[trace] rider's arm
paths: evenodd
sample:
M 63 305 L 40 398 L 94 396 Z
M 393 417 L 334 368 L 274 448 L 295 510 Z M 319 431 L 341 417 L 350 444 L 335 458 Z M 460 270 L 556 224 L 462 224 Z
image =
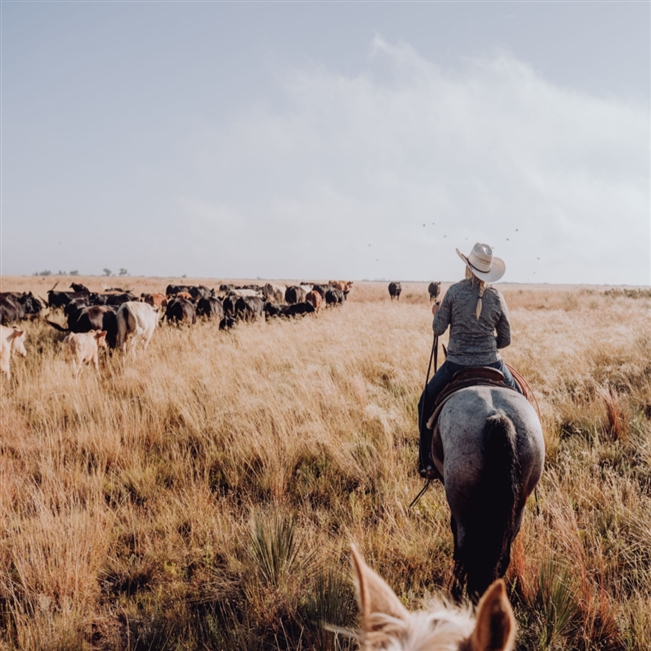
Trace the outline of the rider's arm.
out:
M 451 309 L 449 297 L 449 290 L 445 295 L 438 310 L 435 315 L 433 322 L 433 327 L 434 333 L 438 336 L 442 335 L 446 330 L 450 323 L 451 315 Z
M 499 350 L 510 345 L 511 341 L 511 331 L 508 310 L 504 298 L 500 295 L 500 300 L 501 314 L 496 324 L 496 345 Z

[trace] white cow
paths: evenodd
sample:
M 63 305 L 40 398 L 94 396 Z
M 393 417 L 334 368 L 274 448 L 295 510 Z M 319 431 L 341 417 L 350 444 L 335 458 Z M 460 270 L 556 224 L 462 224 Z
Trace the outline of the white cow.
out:
M 107 331 L 93 331 L 84 333 L 71 333 L 66 336 L 62 343 L 66 354 L 70 359 L 71 357 L 76 380 L 84 364 L 89 364 L 92 362 L 99 377 L 100 375 L 98 361 L 98 356 L 99 348 L 107 348 L 106 339 Z
M 284 302 L 285 296 L 286 286 L 269 283 L 264 285 L 264 292 L 266 299 L 273 302 L 280 303 Z
M 16 328 L 12 328 L 0 325 L 0 370 L 5 373 L 8 379 L 10 379 L 10 359 L 12 351 L 19 355 L 25 357 L 27 353 L 24 346 L 25 332 Z
M 239 297 L 256 297 L 261 298 L 263 297 L 261 292 L 257 290 L 251 289 L 234 289 L 230 290 L 229 294 Z
M 117 337 L 116 346 L 126 353 L 128 338 L 133 337 L 130 348 L 135 352 L 135 347 L 140 340 L 144 340 L 144 349 L 146 350 L 158 322 L 158 311 L 149 304 L 135 301 L 130 301 L 122 304 L 119 309 L 116 316 L 117 320 Z

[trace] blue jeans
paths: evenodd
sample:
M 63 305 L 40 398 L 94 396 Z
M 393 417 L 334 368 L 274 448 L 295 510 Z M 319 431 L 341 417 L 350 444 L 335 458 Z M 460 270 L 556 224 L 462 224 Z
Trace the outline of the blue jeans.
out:
M 428 465 L 431 446 L 431 431 L 426 428 L 427 421 L 431 415 L 433 406 L 436 398 L 451 381 L 455 373 L 469 367 L 446 361 L 438 369 L 422 394 L 418 406 L 418 412 L 420 440 L 419 462 L 422 468 Z M 484 365 L 498 370 L 502 372 L 506 384 L 521 393 L 520 389 L 503 360 L 499 360 L 493 363 Z

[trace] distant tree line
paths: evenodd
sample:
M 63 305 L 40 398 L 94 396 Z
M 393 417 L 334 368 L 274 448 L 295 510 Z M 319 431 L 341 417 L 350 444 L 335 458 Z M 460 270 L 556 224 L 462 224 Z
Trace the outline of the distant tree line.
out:
M 65 271 L 59 270 L 56 275 L 67 275 L 76 276 L 80 274 L 78 270 Z M 49 270 L 38 271 L 33 273 L 34 276 L 48 276 L 53 275 L 53 271 Z M 104 267 L 103 272 L 103 276 L 112 276 L 113 274 L 112 270 Z M 120 276 L 128 276 L 128 270 L 124 268 L 120 268 L 118 274 Z

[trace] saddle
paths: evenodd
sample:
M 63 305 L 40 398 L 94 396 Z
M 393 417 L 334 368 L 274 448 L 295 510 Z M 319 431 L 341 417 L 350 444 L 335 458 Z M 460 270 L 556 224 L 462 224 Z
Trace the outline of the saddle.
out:
M 433 411 L 426 424 L 427 428 L 433 431 L 432 442 L 432 458 L 442 476 L 443 470 L 442 465 L 443 457 L 443 449 L 437 425 L 441 410 L 451 396 L 462 389 L 473 386 L 492 386 L 517 391 L 505 383 L 503 373 L 497 369 L 484 366 L 465 368 L 455 373 L 451 381 L 441 392 L 437 397 L 433 406 Z M 524 379 L 514 368 L 507 364 L 507 366 L 523 395 L 536 409 L 540 419 L 540 411 L 535 396 Z
M 516 390 L 504 383 L 504 375 L 497 369 L 481 366 L 483 367 L 475 367 L 465 368 L 455 373 L 451 381 L 441 392 L 437 397 L 433 406 L 433 412 L 427 422 L 427 428 L 433 430 L 441 410 L 444 405 L 453 394 L 462 389 L 473 386 L 491 386 Z

